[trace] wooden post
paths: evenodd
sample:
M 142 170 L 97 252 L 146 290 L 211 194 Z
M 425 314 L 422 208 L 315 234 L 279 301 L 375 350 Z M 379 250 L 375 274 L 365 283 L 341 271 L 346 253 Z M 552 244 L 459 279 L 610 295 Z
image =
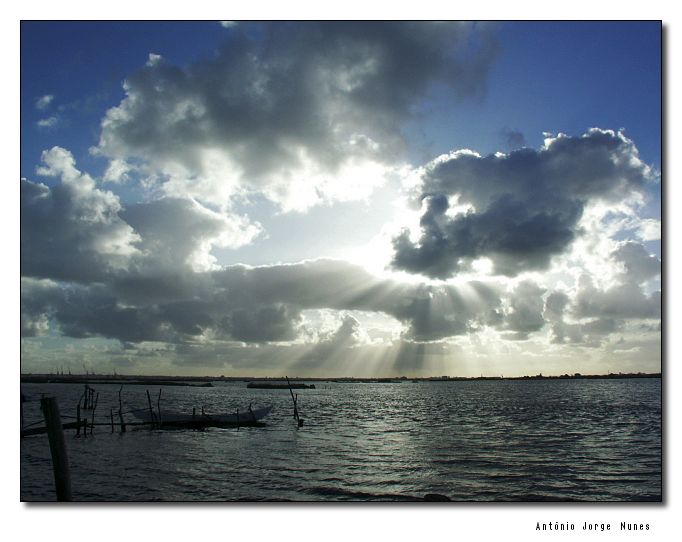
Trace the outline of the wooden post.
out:
M 152 422 L 152 427 L 154 427 L 154 414 L 151 401 L 150 395 L 148 390 L 146 390 L 147 397 L 148 399 L 148 403 L 150 415 L 150 418 Z
M 122 399 L 121 394 L 123 386 L 121 385 L 118 393 L 119 399 L 119 418 L 120 422 L 121 432 L 122 433 L 126 432 L 126 428 L 122 412 Z
M 193 419 L 195 418 L 196 414 L 196 407 L 193 407 L 193 410 L 192 415 Z
M 240 427 L 239 410 L 238 408 L 236 412 L 237 420 L 237 429 L 239 430 Z
M 87 384 L 85 384 L 84 387 L 84 392 L 83 396 L 84 398 L 83 405 L 83 409 L 86 410 L 88 409 L 88 404 L 89 388 Z
M 297 406 L 298 394 L 295 394 L 295 402 L 294 406 L 296 421 L 297 419 L 297 424 L 299 428 L 303 426 L 303 419 L 300 418 L 298 413 Z
M 110 412 L 111 430 L 112 435 L 114 432 L 114 425 L 113 410 L 114 409 L 110 408 Z
M 157 400 L 158 425 L 159 429 L 160 428 L 162 423 L 161 413 L 160 402 L 162 390 L 160 387 Z
M 41 406 L 47 430 L 53 466 L 56 494 L 58 501 L 72 501 L 70 474 L 67 454 L 61 420 L 58 407 L 57 399 L 54 397 L 45 397 L 41 399 Z
M 97 407 L 99 395 L 98 391 L 92 409 L 91 423 L 90 428 L 90 432 L 91 436 L 93 434 L 95 413 Z
M 294 411 L 293 416 L 296 420 L 297 421 L 297 425 L 299 428 L 303 426 L 303 421 L 304 420 L 300 419 L 299 414 L 297 408 L 297 393 L 295 396 L 292 390 L 291 385 L 289 381 L 288 376 L 285 376 L 287 382 L 294 406 Z
M 76 419 L 77 417 L 76 432 L 76 437 L 79 437 L 80 435 L 81 418 L 80 417 L 81 408 L 80 399 L 77 405 L 77 414 Z

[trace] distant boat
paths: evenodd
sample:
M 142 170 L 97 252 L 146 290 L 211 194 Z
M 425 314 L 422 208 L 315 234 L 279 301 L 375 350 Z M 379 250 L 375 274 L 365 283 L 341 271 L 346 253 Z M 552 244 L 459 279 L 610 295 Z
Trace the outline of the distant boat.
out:
M 254 410 L 248 409 L 227 413 L 212 414 L 204 413 L 199 413 L 191 414 L 161 411 L 161 422 L 163 426 L 193 427 L 193 425 L 200 426 L 245 426 L 255 424 L 272 411 L 272 405 L 269 406 Z M 142 409 L 133 411 L 134 416 L 145 423 L 158 423 L 158 413 L 153 414 L 148 410 Z
M 247 388 L 264 389 L 315 389 L 315 385 L 296 382 L 291 384 L 285 382 L 277 381 L 270 382 L 266 381 L 252 381 L 247 384 Z

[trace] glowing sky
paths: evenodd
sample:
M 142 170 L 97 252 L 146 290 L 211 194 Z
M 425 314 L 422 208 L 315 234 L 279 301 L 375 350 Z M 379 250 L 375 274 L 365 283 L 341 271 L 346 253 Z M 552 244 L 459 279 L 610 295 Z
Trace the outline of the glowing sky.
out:
M 506 375 L 659 371 L 661 363 L 661 181 L 661 30 L 659 22 L 577 23 L 225 23 L 97 23 L 23 22 L 21 29 L 21 351 L 23 372 L 94 371 L 105 373 L 342 376 Z

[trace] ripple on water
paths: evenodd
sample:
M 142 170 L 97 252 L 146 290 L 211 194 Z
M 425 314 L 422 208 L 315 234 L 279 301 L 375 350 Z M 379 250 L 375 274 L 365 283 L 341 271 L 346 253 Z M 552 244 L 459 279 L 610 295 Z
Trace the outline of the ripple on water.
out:
M 249 390 L 241 383 L 219 384 L 212 388 L 164 387 L 163 400 L 169 410 L 202 405 L 210 412 L 271 404 L 275 405 L 265 427 L 198 431 L 133 431 L 111 434 L 107 427 L 97 427 L 93 439 L 66 438 L 76 499 L 97 501 L 364 500 L 411 501 L 433 492 L 461 501 L 549 501 L 554 500 L 627 501 L 661 500 L 661 436 L 660 379 L 624 380 L 444 382 L 412 384 L 334 384 L 298 392 L 305 427 L 298 431 L 291 417 L 291 401 L 286 390 Z M 21 439 L 21 500 L 53 500 L 54 496 L 49 448 L 43 435 Z M 24 405 L 26 420 L 40 419 L 37 400 L 43 392 L 57 395 L 64 416 L 82 392 L 82 385 L 22 385 L 22 392 L 35 399 Z M 97 385 L 103 414 L 118 405 L 118 386 Z M 129 405 L 147 405 L 144 388 L 123 391 Z

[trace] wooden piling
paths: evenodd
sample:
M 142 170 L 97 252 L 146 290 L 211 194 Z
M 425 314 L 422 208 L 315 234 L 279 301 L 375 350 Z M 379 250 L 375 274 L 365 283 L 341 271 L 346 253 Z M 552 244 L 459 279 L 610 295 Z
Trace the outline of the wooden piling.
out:
M 114 432 L 114 425 L 113 410 L 114 409 L 110 408 L 110 412 L 111 430 L 112 435 Z
M 157 403 L 158 423 L 158 427 L 161 428 L 162 421 L 160 403 L 162 388 L 160 388 L 159 391 L 157 399 Z
M 294 411 L 293 416 L 296 420 L 299 428 L 303 426 L 303 421 L 304 420 L 300 419 L 297 407 L 297 398 L 298 394 L 294 394 L 289 381 L 288 376 L 285 376 L 287 382 L 294 406 Z
M 150 415 L 150 418 L 152 422 L 152 427 L 156 426 L 155 425 L 154 422 L 154 413 L 153 409 L 150 395 L 149 390 L 146 390 Z
M 121 395 L 123 386 L 121 385 L 118 393 L 119 401 L 119 411 L 118 411 L 120 423 L 120 432 L 122 433 L 126 432 L 126 428 L 123 416 L 122 409 L 122 399 Z
M 41 406 L 47 430 L 53 466 L 56 495 L 58 501 L 72 501 L 70 474 L 67 453 L 59 410 L 56 397 L 45 397 L 41 399 Z
M 120 409 L 118 413 L 119 414 L 120 428 L 120 432 L 122 433 L 126 432 L 126 427 L 122 412 Z
M 91 436 L 93 434 L 94 426 L 95 412 L 97 407 L 99 395 L 99 392 L 97 392 L 96 397 L 94 403 L 92 407 L 92 412 L 90 428 L 90 432 Z
M 76 420 L 77 418 L 76 431 L 76 437 L 80 437 L 81 416 L 80 418 L 81 407 L 80 398 L 79 401 L 77 405 L 77 410 L 76 415 L 77 413 Z

